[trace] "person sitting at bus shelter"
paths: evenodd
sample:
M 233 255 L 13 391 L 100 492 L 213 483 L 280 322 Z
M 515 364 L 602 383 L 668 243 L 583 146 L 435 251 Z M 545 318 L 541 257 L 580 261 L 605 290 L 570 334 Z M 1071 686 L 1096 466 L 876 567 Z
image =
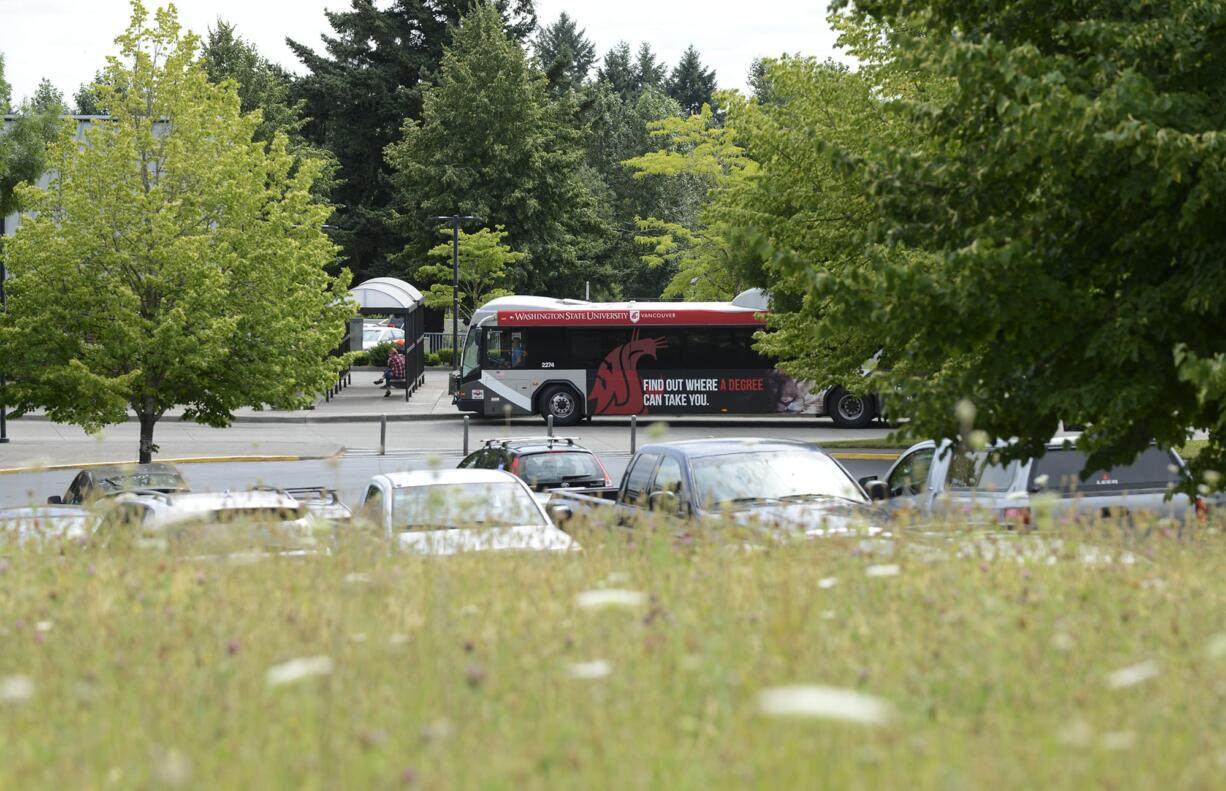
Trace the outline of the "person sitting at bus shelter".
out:
M 389 354 L 388 361 L 388 367 L 385 371 L 384 383 L 385 391 L 385 397 L 391 396 L 391 389 L 393 380 L 404 380 L 406 375 L 406 360 L 405 356 L 399 348 L 393 347 Z
M 510 355 L 510 361 L 511 367 L 520 367 L 524 360 L 525 354 L 520 337 L 513 337 Z

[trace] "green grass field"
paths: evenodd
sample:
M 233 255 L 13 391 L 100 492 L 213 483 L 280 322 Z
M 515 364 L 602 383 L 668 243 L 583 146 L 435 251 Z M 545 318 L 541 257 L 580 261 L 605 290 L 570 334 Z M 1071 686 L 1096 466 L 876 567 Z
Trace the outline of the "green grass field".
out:
M 429 559 L 390 555 L 370 543 L 346 542 L 330 557 L 235 562 L 73 547 L 38 554 L 11 548 L 0 562 L 0 788 L 451 788 L 1212 788 L 1226 775 L 1226 544 L 1219 529 L 1200 527 L 1181 536 L 1170 527 L 1126 534 L 1107 528 L 1056 538 L 899 531 L 893 540 L 827 539 L 749 550 L 734 536 L 680 544 L 663 533 L 634 536 L 578 528 L 584 552 L 549 556 L 475 556 Z M 791 685 L 819 685 L 860 694 L 786 690 Z M 602 590 L 613 603 L 592 607 L 590 592 Z

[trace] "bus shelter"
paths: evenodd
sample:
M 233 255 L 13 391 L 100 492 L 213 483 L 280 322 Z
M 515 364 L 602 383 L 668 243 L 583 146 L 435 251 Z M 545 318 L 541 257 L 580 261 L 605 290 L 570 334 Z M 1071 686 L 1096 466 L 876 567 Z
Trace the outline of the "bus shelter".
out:
M 423 298 L 420 291 L 405 281 L 394 278 L 381 277 L 368 280 L 350 289 L 350 299 L 357 304 L 359 316 L 388 315 L 403 318 L 405 366 L 405 401 L 425 382 L 425 323 Z

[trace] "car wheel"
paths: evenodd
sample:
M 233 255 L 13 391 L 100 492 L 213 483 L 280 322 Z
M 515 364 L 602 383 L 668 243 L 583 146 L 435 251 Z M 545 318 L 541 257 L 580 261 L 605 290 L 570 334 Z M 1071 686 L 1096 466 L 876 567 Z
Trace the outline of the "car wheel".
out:
M 833 389 L 827 399 L 826 409 L 836 426 L 844 428 L 863 428 L 869 425 L 875 416 L 872 399 L 851 394 L 841 387 Z
M 564 385 L 555 385 L 546 389 L 542 394 L 539 401 L 540 413 L 546 420 L 552 415 L 555 426 L 572 426 L 577 424 L 583 417 L 579 398 L 574 389 Z

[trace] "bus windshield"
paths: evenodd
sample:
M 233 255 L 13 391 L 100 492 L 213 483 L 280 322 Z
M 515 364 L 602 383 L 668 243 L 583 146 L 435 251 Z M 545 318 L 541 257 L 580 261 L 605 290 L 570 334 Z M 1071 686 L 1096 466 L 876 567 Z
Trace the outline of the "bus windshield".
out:
M 461 362 L 461 374 L 466 375 L 476 370 L 479 362 L 479 356 L 478 339 L 480 334 L 480 330 L 476 328 L 470 327 L 466 334 L 463 350 L 463 354 Z

